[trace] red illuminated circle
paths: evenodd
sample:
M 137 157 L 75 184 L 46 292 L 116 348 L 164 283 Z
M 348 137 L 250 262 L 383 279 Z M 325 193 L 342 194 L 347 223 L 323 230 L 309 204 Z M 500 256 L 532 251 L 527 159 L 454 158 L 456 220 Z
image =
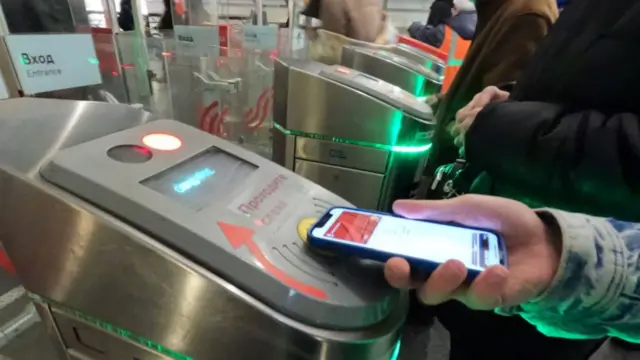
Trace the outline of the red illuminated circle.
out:
M 142 138 L 143 144 L 150 148 L 157 150 L 166 151 L 170 151 L 175 150 L 181 147 L 182 143 L 180 139 L 175 136 L 169 134 L 157 133 L 146 135 Z

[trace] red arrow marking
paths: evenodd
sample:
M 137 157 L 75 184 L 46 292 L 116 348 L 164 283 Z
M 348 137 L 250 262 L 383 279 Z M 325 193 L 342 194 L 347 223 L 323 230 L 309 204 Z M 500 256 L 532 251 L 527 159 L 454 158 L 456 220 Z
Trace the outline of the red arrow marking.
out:
M 7 255 L 3 250 L 0 250 L 0 267 L 4 269 L 11 274 L 15 274 L 15 269 L 11 261 Z
M 292 277 L 281 270 L 271 263 L 253 240 L 254 230 L 247 228 L 218 221 L 218 225 L 229 242 L 235 250 L 245 245 L 253 256 L 267 272 L 287 286 L 299 292 L 312 297 L 324 300 L 328 299 L 328 295 L 322 290 L 316 287 L 305 284 Z

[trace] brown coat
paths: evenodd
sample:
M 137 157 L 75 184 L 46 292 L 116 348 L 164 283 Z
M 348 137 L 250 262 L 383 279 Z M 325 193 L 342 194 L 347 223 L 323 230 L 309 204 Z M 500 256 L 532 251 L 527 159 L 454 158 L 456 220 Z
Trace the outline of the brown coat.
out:
M 454 119 L 456 112 L 470 101 L 474 95 L 486 87 L 493 85 L 497 86 L 517 80 L 532 55 L 559 15 L 555 0 L 478 0 L 476 4 L 478 19 L 475 36 L 462 65 L 449 89 L 437 106 L 436 117 L 437 122 L 435 147 L 430 155 L 428 173 L 438 166 L 455 161 L 457 150 L 448 134 L 448 127 Z
M 368 42 L 374 42 L 383 31 L 386 25 L 386 16 L 384 12 L 383 4 L 383 0 L 323 0 L 320 9 L 320 20 L 323 22 L 322 29 L 345 36 L 352 39 Z
M 308 49 L 308 54 L 310 59 L 330 65 L 341 63 L 342 51 L 343 46 L 350 45 L 364 47 L 373 47 L 381 49 L 389 49 L 390 44 L 394 42 L 391 38 L 393 36 L 387 31 L 383 31 L 374 42 L 367 42 L 355 40 L 339 34 L 338 34 L 321 29 L 309 31 L 308 36 L 309 40 Z

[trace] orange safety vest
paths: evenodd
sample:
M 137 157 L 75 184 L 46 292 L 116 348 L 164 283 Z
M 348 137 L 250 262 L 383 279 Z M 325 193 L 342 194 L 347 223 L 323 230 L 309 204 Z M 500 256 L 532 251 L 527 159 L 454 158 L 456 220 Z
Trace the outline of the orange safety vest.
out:
M 175 2 L 174 0 L 175 10 L 176 14 L 182 16 L 184 15 L 186 11 L 186 7 L 184 1 L 182 0 L 176 0 Z
M 445 26 L 445 37 L 442 46 L 438 49 L 448 54 L 448 59 L 444 76 L 444 81 L 441 92 L 443 93 L 447 91 L 461 66 L 471 44 L 471 41 L 463 39 L 448 26 Z

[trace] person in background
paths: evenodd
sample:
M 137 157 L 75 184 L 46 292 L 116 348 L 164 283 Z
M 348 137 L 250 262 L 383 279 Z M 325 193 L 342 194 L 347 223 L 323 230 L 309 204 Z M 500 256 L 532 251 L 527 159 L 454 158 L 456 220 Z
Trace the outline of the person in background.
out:
M 590 216 L 553 209 L 532 210 L 524 204 L 510 199 L 479 195 L 465 195 L 453 199 L 436 201 L 402 200 L 394 204 L 394 212 L 407 218 L 459 224 L 467 226 L 492 230 L 502 235 L 506 245 L 508 268 L 498 265 L 489 267 L 469 284 L 464 283 L 467 271 L 463 263 L 457 260 L 449 260 L 439 266 L 423 284 L 412 279 L 407 261 L 399 258 L 390 259 L 385 266 L 385 276 L 391 285 L 398 288 L 418 288 L 417 292 L 423 304 L 434 305 L 454 299 L 475 310 L 493 310 L 504 315 L 519 315 L 536 326 L 539 331 L 551 337 L 594 339 L 610 336 L 618 337 L 632 342 L 640 342 L 640 287 L 640 224 Z M 505 355 L 502 351 L 506 339 L 498 337 L 491 342 L 482 344 L 494 352 L 493 359 L 522 359 Z M 534 344 L 524 345 L 523 352 L 535 351 Z M 486 332 L 484 328 L 473 327 L 475 334 Z M 477 354 L 470 359 L 489 359 Z M 538 356 L 537 360 L 549 358 Z
M 450 128 L 454 124 L 456 113 L 471 101 L 475 95 L 488 86 L 507 88 L 517 79 L 530 60 L 534 52 L 558 17 L 558 12 L 555 0 L 480 0 L 476 1 L 477 21 L 474 38 L 462 65 L 447 92 L 433 96 L 427 101 L 434 110 L 437 124 L 435 128 L 433 146 L 430 152 L 425 171 L 425 176 L 417 193 L 417 198 L 427 197 L 427 190 L 431 188 L 435 171 L 441 166 L 455 162 L 458 157 L 459 151 L 450 132 Z
M 491 88 L 484 90 L 458 114 L 452 136 L 456 136 L 470 167 L 461 172 L 471 185 L 471 189 L 460 191 L 494 195 L 520 200 L 532 207 L 550 207 L 631 221 L 640 221 L 640 105 L 636 95 L 640 90 L 640 73 L 637 68 L 640 52 L 634 37 L 640 23 L 640 2 L 633 0 L 620 0 L 612 3 L 595 0 L 571 1 L 563 10 L 562 15 L 523 74 L 510 92 L 501 92 Z M 639 346 L 616 340 L 617 346 L 630 350 L 638 350 Z
M 9 33 L 14 34 L 37 33 L 71 33 L 76 32 L 76 25 L 71 11 L 69 2 L 65 0 L 15 0 L 11 1 L 2 1 L 2 9 Z
M 131 0 L 121 0 L 120 5 L 120 11 L 118 17 L 118 24 L 120 28 L 124 31 L 130 31 L 134 30 L 135 26 L 134 17 Z
M 453 15 L 448 24 L 463 40 L 472 40 L 474 36 L 477 23 L 477 13 L 475 5 L 469 0 L 454 0 Z
M 302 13 L 303 15 L 318 19 L 322 22 L 321 28 L 325 31 L 343 36 L 350 39 L 372 43 L 380 42 L 380 38 L 384 36 L 389 30 L 389 18 L 384 10 L 382 0 L 311 0 L 308 5 Z
M 382 0 L 311 0 L 301 14 L 311 18 L 319 19 L 321 23 L 320 28 L 307 28 L 309 58 L 327 64 L 340 64 L 343 45 L 347 44 L 367 46 L 371 44 L 384 45 L 394 44 L 397 40 L 397 31 L 391 24 L 387 14 L 383 10 Z
M 311 18 L 320 19 L 320 8 L 322 0 L 309 0 L 306 4 L 305 8 L 300 12 L 300 14 Z
M 432 150 L 429 154 L 424 178 L 417 193 L 417 199 L 433 195 L 432 187 L 435 170 L 446 164 L 453 163 L 458 158 L 459 150 L 450 131 L 458 112 L 473 99 L 476 94 L 488 86 L 507 88 L 520 77 L 526 66 L 532 62 L 533 53 L 545 37 L 558 16 L 558 12 L 555 0 L 478 0 L 476 4 L 478 21 L 474 38 L 463 64 L 447 93 L 430 100 L 435 111 L 436 125 Z M 599 345 L 590 341 L 584 342 L 547 338 L 522 319 L 515 317 L 507 318 L 488 313 L 470 311 L 452 301 L 434 308 L 417 310 L 420 306 L 415 301 L 412 305 L 413 312 L 433 312 L 451 335 L 451 360 L 495 357 L 495 348 L 484 345 L 494 343 L 496 338 L 502 338 L 500 350 L 502 358 L 539 359 L 582 359 Z M 415 322 L 410 319 L 409 326 L 419 328 L 422 316 L 417 316 Z M 502 155 L 494 155 L 496 161 L 501 161 Z M 474 151 L 482 152 L 481 147 Z M 477 328 L 485 329 L 478 333 Z
M 160 20 L 158 25 L 158 29 L 162 31 L 173 30 L 173 21 L 172 4 L 171 6 L 172 0 L 163 0 L 165 10 L 163 15 Z
M 411 37 L 415 39 L 423 42 L 433 47 L 438 48 L 442 46 L 445 36 L 445 28 L 451 19 L 453 14 L 453 3 L 448 0 L 435 0 L 431 6 L 426 26 L 419 22 L 415 22 L 410 25 L 408 29 L 408 32 Z
M 286 21 L 280 24 L 279 23 L 279 28 L 289 28 L 291 19 L 290 18 L 288 15 Z M 289 0 L 285 0 L 285 6 L 287 9 L 287 13 L 289 13 L 288 8 L 289 4 Z
M 635 64 L 640 60 L 640 48 L 627 34 L 635 32 L 640 22 L 640 3 L 634 0 L 618 0 L 613 7 L 595 0 L 583 0 L 570 3 L 528 67 L 510 92 L 488 88 L 479 93 L 466 107 L 459 111 L 452 133 L 464 149 L 467 161 L 480 171 L 470 191 L 519 199 L 533 207 L 548 206 L 600 216 L 610 216 L 629 221 L 640 221 L 640 106 L 636 95 L 640 90 L 640 72 Z

